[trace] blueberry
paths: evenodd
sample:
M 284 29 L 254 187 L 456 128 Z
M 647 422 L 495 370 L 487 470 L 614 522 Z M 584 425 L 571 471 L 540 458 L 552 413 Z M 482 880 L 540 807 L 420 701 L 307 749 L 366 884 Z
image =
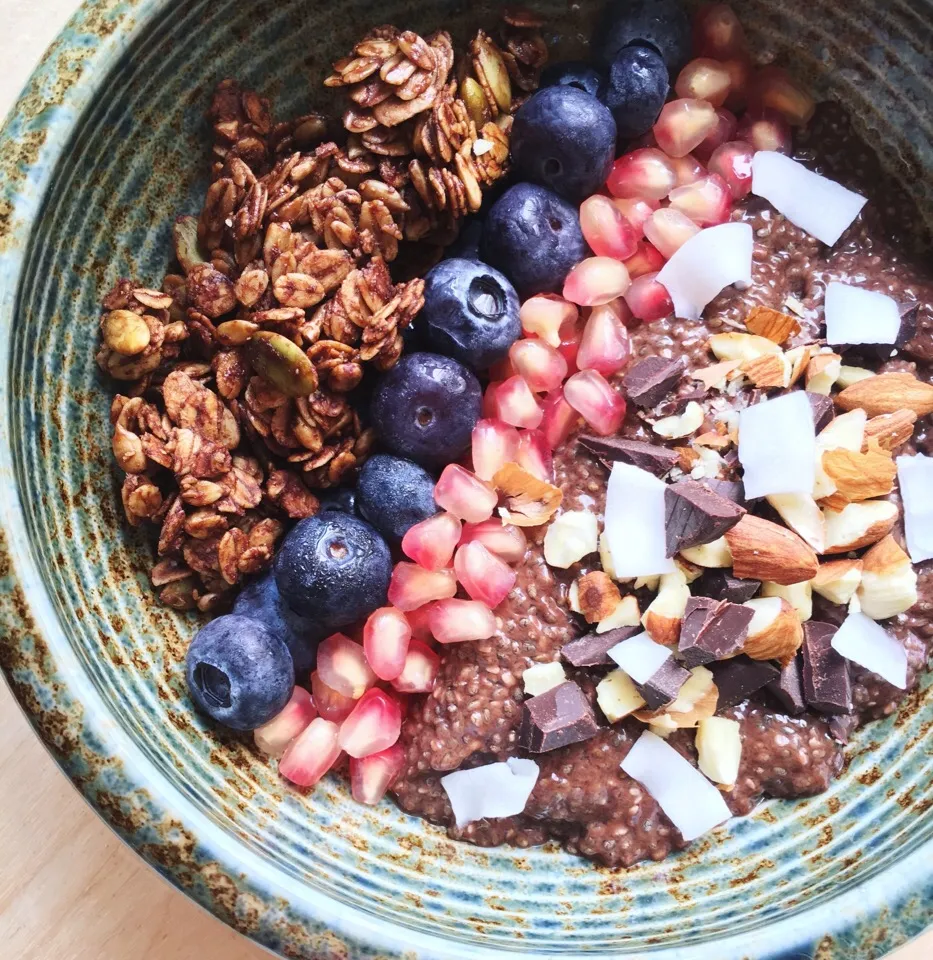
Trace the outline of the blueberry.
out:
M 188 650 L 186 661 L 186 678 L 190 694 L 197 708 L 225 726 L 238 731 L 253 730 L 270 720 L 282 710 L 290 698 L 295 682 L 295 671 L 291 656 L 284 641 L 259 621 L 244 616 L 226 615 L 211 621 L 196 634 Z
M 446 254 L 450 257 L 457 257 L 480 260 L 480 249 L 484 225 L 482 219 L 475 215 L 465 219 L 457 237 L 447 249 Z
M 567 273 L 589 253 L 580 227 L 578 210 L 553 192 L 535 184 L 521 183 L 510 188 L 493 206 L 488 214 L 483 249 L 484 259 L 507 275 L 523 299 L 537 293 L 561 290 Z
M 276 583 L 281 596 L 293 612 L 316 621 L 329 628 L 341 627 L 363 619 L 385 602 L 392 566 L 389 548 L 380 535 L 365 521 L 342 512 L 328 512 L 300 521 L 284 539 L 274 564 Z
M 270 571 L 250 584 L 239 594 L 232 610 L 233 614 L 258 620 L 285 643 L 291 653 L 296 674 L 303 675 L 312 669 L 315 662 L 317 645 L 330 631 L 315 620 L 302 617 L 294 613 L 282 599 L 278 591 L 273 571 Z
M 353 515 L 358 515 L 357 502 L 357 493 L 355 488 L 343 488 L 332 493 L 326 496 L 321 499 L 319 513 L 333 511 L 341 512 Z
M 442 261 L 430 270 L 425 278 L 424 305 L 418 319 L 426 325 L 426 333 L 431 346 L 438 352 L 452 357 L 477 370 L 485 369 L 506 356 L 509 348 L 520 335 L 519 302 L 515 289 L 501 272 L 476 260 L 453 258 Z
M 562 85 L 575 87 L 595 97 L 603 80 L 602 75 L 587 62 L 574 60 L 555 63 L 546 67 L 540 77 L 539 88 Z
M 563 85 L 548 87 L 535 93 L 518 111 L 514 119 L 511 137 L 511 149 L 516 172 L 522 178 L 548 187 L 572 202 L 580 202 L 604 186 L 614 160 L 617 134 L 615 121 L 610 111 L 594 97 L 575 87 Z
M 396 542 L 400 541 L 411 526 L 434 515 L 438 510 L 434 497 L 435 478 L 413 461 L 385 454 L 377 454 L 368 459 L 361 470 L 358 483 L 360 513 L 385 537 Z
M 444 465 L 458 458 L 470 445 L 472 431 L 480 415 L 482 402 L 481 387 L 475 375 L 457 360 L 431 353 L 419 352 L 405 355 L 382 379 L 376 389 L 371 410 L 372 422 L 383 443 L 391 452 L 426 466 Z
M 609 69 L 608 79 L 599 91 L 599 98 L 611 111 L 615 119 L 619 138 L 625 140 L 636 138 L 649 131 L 657 119 L 669 91 L 669 74 L 663 58 L 653 47 L 635 44 L 623 48 L 616 56 Z
M 607 69 L 621 49 L 633 43 L 646 44 L 656 49 L 662 56 L 671 74 L 676 74 L 689 58 L 691 47 L 691 33 L 689 19 L 680 0 L 611 0 L 605 10 L 594 39 L 594 47 L 598 52 L 598 61 Z

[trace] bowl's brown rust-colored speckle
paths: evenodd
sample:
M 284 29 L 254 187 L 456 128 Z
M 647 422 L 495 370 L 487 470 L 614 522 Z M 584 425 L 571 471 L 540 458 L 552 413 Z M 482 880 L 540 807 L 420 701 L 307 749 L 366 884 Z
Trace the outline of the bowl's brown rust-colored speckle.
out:
M 460 844 L 388 803 L 369 811 L 353 804 L 343 783 L 333 778 L 309 795 L 287 789 L 246 741 L 213 731 L 189 709 L 180 664 L 195 621 L 152 607 L 146 578 L 148 546 L 122 525 L 108 442 L 108 385 L 99 381 L 92 358 L 100 295 L 121 274 L 152 282 L 165 267 L 171 218 L 198 209 L 204 185 L 203 112 L 211 85 L 230 74 L 277 97 L 282 114 L 323 103 L 322 78 L 332 54 L 345 51 L 365 27 L 392 20 L 416 29 L 453 28 L 492 16 L 493 5 L 333 3 L 286 0 L 248 4 L 229 0 L 92 0 L 83 6 L 47 54 L 0 135 L 0 288 L 0 664 L 20 703 L 64 770 L 115 829 L 166 877 L 232 925 L 283 956 L 309 960 L 375 960 L 379 958 L 497 958 L 508 953 L 675 957 L 680 960 L 811 957 L 823 960 L 868 960 L 904 941 L 933 919 L 933 758 L 927 737 L 933 714 L 930 680 L 893 716 L 864 730 L 850 749 L 848 771 L 826 794 L 803 802 L 772 802 L 667 861 L 611 874 L 551 848 L 482 850 Z M 822 95 L 842 100 L 915 201 L 915 216 L 933 224 L 933 32 L 930 0 L 881 5 L 865 0 L 736 3 L 758 52 L 794 62 Z M 575 38 L 589 9 L 549 1 L 556 34 Z

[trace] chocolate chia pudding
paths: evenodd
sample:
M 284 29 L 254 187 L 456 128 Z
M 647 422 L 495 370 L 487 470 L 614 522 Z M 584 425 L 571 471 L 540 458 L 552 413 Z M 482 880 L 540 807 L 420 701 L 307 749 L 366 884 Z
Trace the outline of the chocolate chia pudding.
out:
M 445 647 L 434 691 L 411 706 L 401 732 L 406 765 L 391 789 L 402 809 L 448 828 L 449 836 L 482 846 L 509 844 L 524 848 L 555 839 L 569 851 L 611 867 L 626 867 L 646 858 L 660 860 L 685 842 L 648 791 L 619 768 L 645 726 L 632 718 L 604 728 L 587 741 L 535 755 L 541 771 L 522 815 L 457 826 L 440 778 L 446 773 L 524 754 L 519 746 L 524 671 L 533 664 L 557 660 L 561 646 L 586 632 L 582 618 L 569 611 L 569 585 L 588 568 L 553 569 L 543 560 L 543 528 L 534 530 L 512 594 L 497 610 L 499 629 L 491 639 Z M 917 333 L 892 361 L 873 359 L 868 350 L 847 352 L 845 362 L 883 370 L 908 370 L 929 383 L 933 356 L 933 271 L 924 260 L 923 238 L 908 241 L 903 227 L 917 220 L 909 200 L 883 172 L 872 150 L 857 137 L 841 107 L 825 103 L 796 140 L 796 157 L 811 168 L 870 198 L 863 212 L 832 249 L 825 246 L 753 196 L 735 209 L 732 218 L 750 223 L 754 231 L 753 283 L 741 292 L 730 287 L 706 309 L 702 323 L 668 319 L 636 327 L 632 332 L 635 356 L 684 357 L 690 370 L 710 363 L 706 343 L 711 333 L 744 328 L 742 321 L 754 304 L 782 310 L 792 301 L 801 320 L 800 343 L 816 340 L 826 285 L 832 280 L 854 282 L 902 301 L 918 301 Z M 769 693 L 760 693 L 718 714 L 739 721 L 743 746 L 739 776 L 724 798 L 733 814 L 746 814 L 765 796 L 792 798 L 823 792 L 844 767 L 844 741 L 855 726 L 892 713 L 926 667 L 933 630 L 933 565 L 918 564 L 918 603 L 884 624 L 904 645 L 909 662 L 906 692 L 856 664 L 851 664 L 853 715 L 830 717 L 812 712 L 788 716 Z M 608 474 L 605 466 L 571 439 L 555 452 L 555 482 L 564 493 L 563 510 L 589 509 L 602 515 Z M 567 677 L 578 682 L 595 707 L 594 686 L 606 670 L 567 669 Z M 838 623 L 845 619 L 846 609 L 814 596 L 814 619 Z M 928 418 L 919 422 L 906 452 L 933 453 Z M 694 731 L 677 730 L 667 742 L 695 763 Z M 631 406 L 622 433 L 636 439 L 653 439 Z M 681 399 L 668 402 L 672 410 L 680 409 L 693 388 L 684 380 Z

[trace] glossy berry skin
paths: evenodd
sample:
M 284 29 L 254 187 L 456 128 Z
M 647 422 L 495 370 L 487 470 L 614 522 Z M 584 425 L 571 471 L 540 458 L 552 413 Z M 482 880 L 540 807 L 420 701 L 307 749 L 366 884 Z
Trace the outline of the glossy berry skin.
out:
M 589 253 L 580 226 L 577 208 L 550 190 L 535 184 L 519 183 L 504 193 L 489 211 L 483 239 L 483 257 L 485 261 L 503 272 L 511 281 L 523 300 L 538 293 L 560 291 L 567 273 Z
M 335 511 L 358 515 L 357 502 L 357 493 L 355 488 L 343 488 L 321 498 L 319 513 Z
M 385 603 L 392 566 L 390 551 L 384 539 L 365 521 L 347 514 L 333 512 L 301 520 L 283 540 L 275 562 L 275 577 L 280 594 L 291 609 L 300 615 L 314 619 L 333 629 L 360 620 Z
M 424 304 L 419 319 L 424 326 L 431 348 L 442 354 L 452 357 L 476 370 L 483 370 L 502 359 L 521 332 L 519 314 L 520 304 L 514 287 L 501 272 L 479 261 L 460 258 L 448 258 L 435 265 L 425 277 Z
M 186 659 L 186 678 L 191 697 L 198 709 L 225 726 L 238 731 L 254 730 L 278 715 L 290 699 L 295 681 L 294 666 L 286 644 L 259 621 L 242 616 L 226 615 L 213 620 L 199 631 L 189 647 Z
M 482 391 L 476 376 L 466 367 L 454 359 L 427 352 L 406 354 L 382 379 L 375 391 L 371 408 L 372 423 L 384 444 L 391 452 L 425 466 L 442 465 L 457 459 L 470 445 L 472 431 L 481 413 Z
M 303 676 L 313 668 L 318 644 L 329 631 L 313 618 L 302 617 L 292 611 L 280 596 L 273 571 L 269 571 L 260 578 L 249 584 L 238 596 L 232 609 L 232 614 L 251 618 L 260 622 L 286 644 L 292 656 L 296 675 Z
M 358 483 L 358 500 L 361 514 L 389 541 L 400 542 L 409 528 L 435 514 L 438 509 L 434 499 L 435 479 L 423 468 L 412 461 L 385 454 L 376 454 L 368 459 L 361 470 Z
M 599 98 L 611 111 L 615 120 L 619 139 L 628 140 L 641 136 L 649 131 L 657 119 L 669 92 L 669 78 L 667 66 L 659 53 L 652 47 L 635 44 L 623 48 L 615 57 L 609 67 L 607 80 L 599 91 Z
M 602 187 L 614 160 L 617 133 L 615 121 L 609 109 L 594 97 L 575 87 L 559 85 L 543 89 L 531 96 L 515 115 L 511 137 L 511 149 L 516 173 L 524 179 L 547 187 L 572 202 L 578 203 Z
M 594 37 L 594 48 L 598 51 L 597 61 L 608 67 L 621 49 L 635 42 L 650 46 L 659 52 L 671 73 L 676 73 L 688 60 L 691 50 L 691 28 L 689 19 L 679 0 L 612 0 L 607 6 Z
M 549 65 L 542 71 L 539 82 L 539 89 L 552 86 L 569 86 L 577 88 L 595 97 L 604 81 L 603 76 L 586 61 L 578 60 L 556 62 Z

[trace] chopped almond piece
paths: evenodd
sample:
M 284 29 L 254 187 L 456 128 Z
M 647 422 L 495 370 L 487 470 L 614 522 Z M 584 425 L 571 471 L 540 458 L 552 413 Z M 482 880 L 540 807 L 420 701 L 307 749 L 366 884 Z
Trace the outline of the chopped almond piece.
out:
M 800 325 L 797 319 L 781 312 L 765 306 L 758 305 L 753 307 L 745 321 L 746 327 L 750 333 L 767 338 L 777 344 L 782 344 L 791 337 L 800 332 Z
M 637 598 L 633 595 L 627 595 L 621 598 L 612 613 L 597 624 L 596 633 L 601 634 L 622 627 L 631 627 L 638 626 L 641 622 L 641 615 Z
M 833 353 L 820 353 L 810 359 L 806 369 L 806 391 L 828 396 L 838 377 L 841 366 L 841 356 Z
M 866 423 L 865 429 L 863 450 L 867 449 L 868 445 L 872 440 L 876 441 L 881 448 L 888 451 L 894 451 L 912 436 L 917 417 L 913 410 L 903 409 L 892 413 L 884 414 L 874 417 Z
M 789 386 L 791 374 L 791 365 L 784 354 L 779 355 L 767 355 L 743 362 L 740 369 L 753 385 L 760 388 L 780 388 Z
M 741 579 L 755 579 L 787 585 L 811 579 L 817 573 L 818 563 L 816 554 L 810 546 L 794 533 L 779 525 L 747 513 L 725 536 L 733 558 L 733 571 L 735 576 Z
M 887 413 L 895 413 L 904 409 L 912 410 L 919 418 L 933 413 L 933 385 L 921 381 L 910 373 L 890 372 L 859 381 L 843 390 L 835 399 L 838 406 L 845 410 L 863 409 L 870 418 Z
M 677 569 L 672 573 L 661 575 L 658 594 L 646 609 L 642 619 L 642 623 L 650 637 L 657 643 L 669 646 L 676 644 L 679 639 L 682 620 L 690 593 L 683 571 Z
M 843 364 L 840 369 L 839 375 L 836 382 L 836 386 L 843 389 L 856 383 L 876 375 L 874 372 L 865 368 L 850 366 Z
M 718 689 L 715 684 L 712 672 L 704 666 L 697 666 L 690 671 L 691 676 L 681 688 L 675 700 L 660 710 L 655 711 L 640 709 L 634 714 L 637 719 L 650 725 L 654 731 L 665 736 L 677 729 L 696 728 L 702 720 L 715 714 L 718 701 Z
M 746 361 L 770 354 L 778 354 L 782 352 L 779 346 L 767 338 L 743 333 L 732 332 L 712 335 L 709 339 L 708 344 L 710 349 L 720 361 Z
M 826 540 L 825 554 L 844 553 L 874 544 L 891 532 L 898 515 L 898 509 L 895 504 L 884 500 L 871 500 L 849 504 L 842 511 L 825 510 Z
M 823 469 L 833 482 L 839 494 L 851 502 L 866 500 L 887 495 L 892 491 L 896 474 L 896 467 L 890 455 L 874 451 L 864 453 L 843 449 L 825 451 L 822 458 Z
M 732 565 L 733 559 L 730 549 L 725 537 L 721 537 L 716 540 L 699 546 L 687 548 L 681 551 L 680 556 L 691 563 L 704 568 L 725 568 Z
M 863 571 L 857 594 L 862 613 L 875 620 L 886 619 L 908 611 L 918 600 L 917 583 L 918 579 L 909 557 L 892 536 L 888 535 L 867 551 L 862 559 Z
M 549 521 L 561 504 L 563 494 L 560 488 L 541 480 L 514 463 L 507 463 L 497 471 L 493 479 L 493 485 L 504 498 L 506 504 L 498 509 L 504 522 L 521 527 L 539 526 Z
M 741 361 L 737 360 L 728 360 L 697 370 L 690 374 L 690 378 L 702 381 L 707 390 L 714 389 L 722 389 L 725 385 L 726 380 L 729 375 L 740 367 Z
M 700 446 L 704 446 L 719 450 L 727 449 L 733 442 L 730 436 L 713 431 L 708 431 L 694 438 L 694 444 Z
M 786 599 L 779 597 L 762 597 L 747 601 L 744 605 L 754 611 L 754 616 L 749 625 L 747 638 L 742 651 L 752 659 L 763 660 L 778 659 L 784 666 L 791 662 L 803 641 L 803 633 L 802 622 L 794 609 Z
M 816 575 L 811 582 L 814 592 L 833 603 L 844 605 L 848 603 L 856 591 L 861 580 L 862 572 L 862 560 L 840 559 L 822 563 Z
M 818 553 L 822 552 L 825 539 L 825 530 L 822 512 L 813 497 L 805 494 L 780 494 L 768 496 L 767 501 L 777 512 L 785 523 Z
M 803 375 L 812 356 L 817 347 L 808 344 L 788 350 L 785 355 L 790 365 L 790 369 L 789 386 L 792 386 L 798 382 Z
M 801 622 L 811 619 L 813 611 L 812 604 L 812 581 L 808 581 L 786 586 L 770 582 L 762 583 L 761 597 L 776 597 L 786 600 L 794 610 Z
M 618 588 L 604 571 L 593 571 L 577 579 L 578 601 L 581 612 L 588 623 L 598 623 L 612 614 L 621 600 L 621 595 Z

